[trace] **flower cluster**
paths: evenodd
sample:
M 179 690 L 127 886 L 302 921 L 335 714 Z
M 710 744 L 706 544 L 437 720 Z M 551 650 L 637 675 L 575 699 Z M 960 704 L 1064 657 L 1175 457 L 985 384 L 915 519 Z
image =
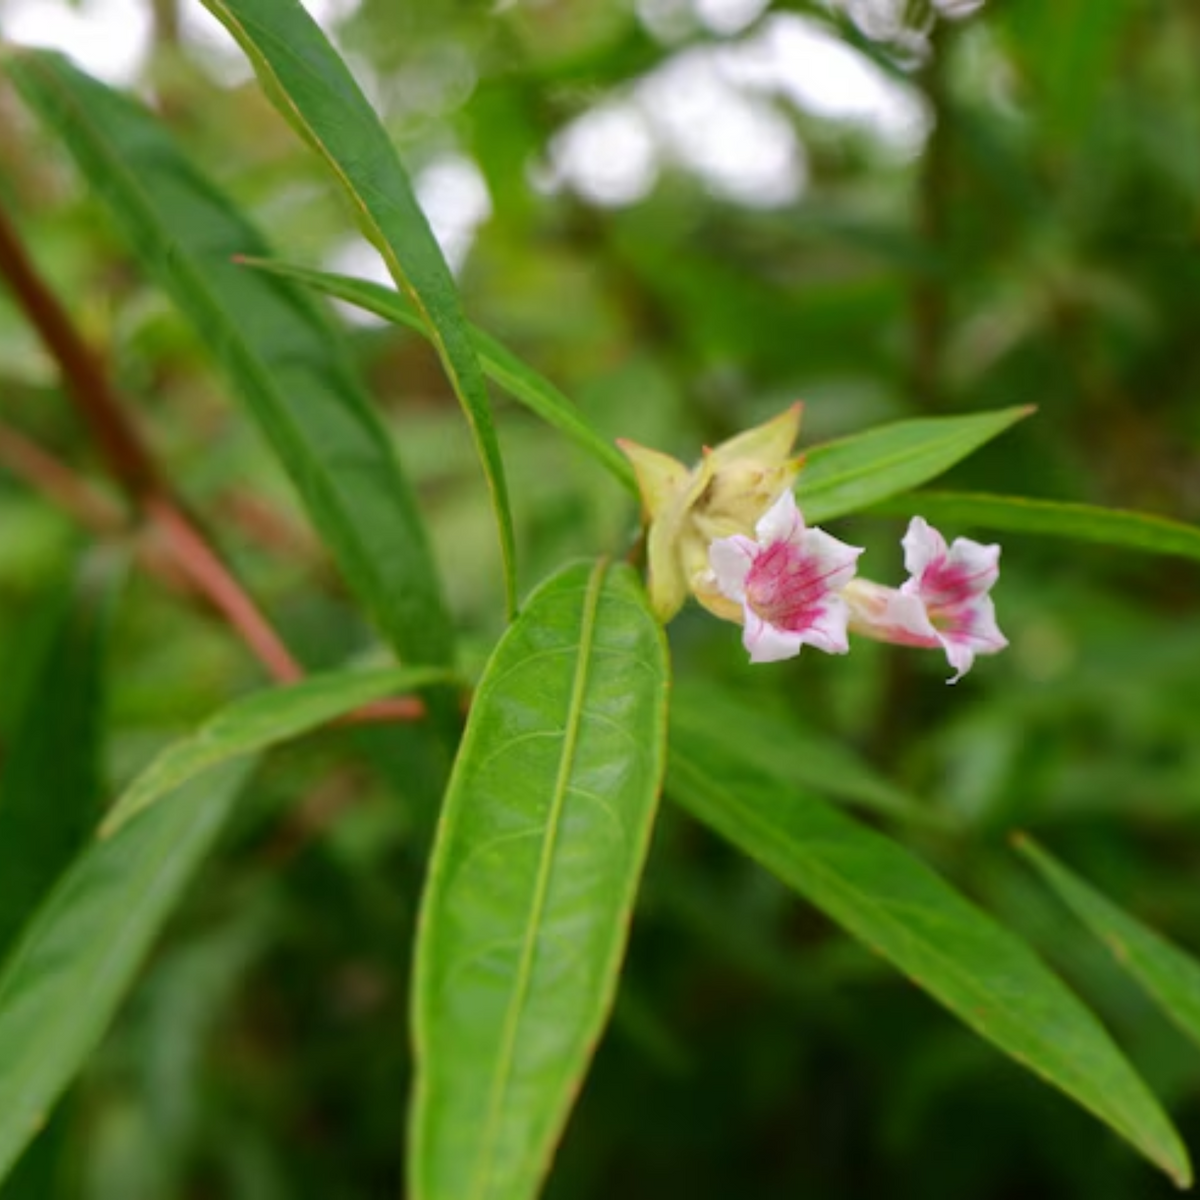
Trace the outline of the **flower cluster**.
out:
M 943 650 L 958 680 L 970 669 L 977 655 L 995 654 L 1008 644 L 997 625 L 990 590 L 998 578 L 1000 547 L 959 538 L 950 544 L 921 517 L 914 517 L 902 542 L 908 579 L 898 590 L 856 576 L 860 550 L 806 524 L 790 487 L 800 463 L 787 457 L 799 427 L 799 407 L 708 452 L 693 471 L 667 456 L 627 442 L 620 443 L 635 465 L 650 525 L 648 541 L 651 602 L 664 621 L 674 615 L 690 591 L 710 612 L 744 626 L 743 641 L 753 663 L 793 658 L 806 644 L 836 655 L 849 651 L 848 631 L 881 641 Z

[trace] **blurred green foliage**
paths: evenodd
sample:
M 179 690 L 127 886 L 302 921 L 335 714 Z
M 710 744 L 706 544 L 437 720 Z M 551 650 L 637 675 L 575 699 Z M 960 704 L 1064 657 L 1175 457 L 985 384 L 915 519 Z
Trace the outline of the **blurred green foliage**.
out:
M 1040 412 L 953 472 L 946 484 L 1200 518 L 1200 15 L 1186 0 L 990 0 L 986 3 L 706 4 L 684 0 L 519 0 L 501 5 L 367 1 L 330 7 L 325 19 L 404 153 L 436 225 L 459 224 L 459 280 L 469 316 L 543 371 L 608 435 L 629 437 L 685 457 L 803 397 L 808 442 L 893 419 L 1036 403 Z M 762 872 L 669 808 L 657 832 L 616 1014 L 573 1117 L 546 1195 L 562 1200 L 747 1197 L 1146 1200 L 1170 1189 L 1107 1132 L 986 1046 Z M 409 947 L 437 785 L 412 767 L 409 729 L 329 731 L 272 757 L 131 1000 L 52 1129 L 70 1164 L 53 1186 L 13 1178 L 4 1197 L 324 1199 L 396 1195 L 404 1114 Z M 943 663 L 898 649 L 861 645 L 849 659 L 749 670 L 733 632 L 691 609 L 670 629 L 679 670 L 836 737 L 943 818 L 906 835 L 942 872 L 1029 938 L 1097 1010 L 1168 1105 L 1193 1149 L 1200 1145 L 1200 1056 L 1128 983 L 1005 844 L 1023 826 L 1121 904 L 1181 944 L 1200 950 L 1200 567 L 1073 543 L 1007 537 L 997 603 L 1012 649 L 947 690 Z M 0 89 L 0 199 L 114 372 L 157 456 L 308 667 L 331 665 L 374 645 L 273 460 L 164 298 L 143 279 L 54 145 Z M 157 0 L 154 45 L 138 79 L 179 141 L 243 204 L 285 259 L 355 273 L 371 270 L 342 202 L 227 48 L 206 38 L 189 1 Z M 502 572 L 486 495 L 454 397 L 424 341 L 392 326 L 352 324 L 353 347 L 419 493 L 470 665 L 480 663 L 504 623 Z M 134 574 L 106 637 L 104 761 L 91 764 L 113 795 L 156 749 L 262 677 L 220 625 L 145 574 Z M 552 431 L 502 402 L 497 414 L 516 520 L 523 591 L 568 557 L 626 548 L 636 515 L 620 487 Z M 25 478 L 0 470 L 0 790 L 22 786 L 16 737 L 32 649 L 79 550 L 75 524 Z M 105 488 L 101 466 L 21 313 L 0 294 L 0 418 Z M 841 54 L 885 84 L 842 84 L 855 101 L 882 89 L 872 118 L 795 101 Z M 833 530 L 898 562 L 898 523 L 859 516 Z M 799 30 L 825 49 L 752 74 Z

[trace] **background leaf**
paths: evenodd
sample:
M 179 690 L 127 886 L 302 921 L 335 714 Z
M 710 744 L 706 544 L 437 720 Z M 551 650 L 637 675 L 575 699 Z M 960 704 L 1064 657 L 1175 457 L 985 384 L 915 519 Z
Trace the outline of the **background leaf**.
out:
M 941 474 L 1034 411 L 1030 406 L 960 417 L 935 417 L 896 422 L 808 449 L 796 486 L 797 498 L 808 522 L 815 524 L 854 512 L 896 493 L 913 488 Z
M 685 733 L 672 743 L 667 787 L 669 795 L 749 856 L 757 860 L 930 993 L 970 1027 L 1110 1125 L 1182 1187 L 1192 1180 L 1187 1152 L 1157 1102 L 1093 1016 L 1034 955 L 1028 947 L 955 892 L 940 877 L 889 839 L 862 827 L 837 810 L 796 791 L 784 789 L 749 760 L 737 759 L 726 749 Z
M 468 327 L 484 373 L 526 407 L 569 438 L 602 465 L 634 496 L 638 496 L 636 479 L 629 460 L 617 450 L 615 444 L 601 437 L 583 418 L 576 407 L 551 383 L 490 335 L 476 327 Z M 396 290 L 369 281 L 269 260 L 246 258 L 245 265 L 291 279 L 388 320 L 429 336 L 428 327 L 408 300 Z
M 1043 879 L 1086 926 L 1106 945 L 1121 968 L 1134 978 L 1189 1038 L 1200 1045 L 1200 962 L 1121 909 L 1060 862 L 1029 836 L 1021 834 L 1014 841 L 1017 849 L 1036 869 Z
M 535 1196 L 612 1003 L 640 872 L 650 838 L 664 758 L 667 670 L 664 639 L 632 570 L 601 564 L 570 566 L 539 588 L 492 656 L 479 688 L 443 812 L 421 914 L 414 999 L 417 1080 L 413 1103 L 410 1184 L 414 1200 L 518 1200 Z
M 886 501 L 876 507 L 876 511 L 897 515 L 917 513 L 932 521 L 1004 532 L 1028 533 L 1095 542 L 1148 553 L 1200 559 L 1200 527 L 1155 515 L 1089 505 L 1011 496 L 931 491 L 919 492 L 900 501 Z
M 251 754 L 297 736 L 361 706 L 394 692 L 419 689 L 432 684 L 449 682 L 448 673 L 434 669 L 396 668 L 376 671 L 342 671 L 310 676 L 298 684 L 257 691 L 223 708 L 187 738 L 168 747 L 134 780 L 112 807 L 103 824 L 102 834 L 108 837 L 139 812 L 196 775 L 221 762 Z
M 26 101 L 59 136 L 145 268 L 168 293 L 227 374 L 293 481 L 318 531 L 397 652 L 410 663 L 449 664 L 453 653 L 453 635 L 417 502 L 334 330 L 302 292 L 285 281 L 246 271 L 230 261 L 235 254 L 265 254 L 267 245 L 235 208 L 182 155 L 160 123 L 139 106 L 77 70 L 58 55 L 23 52 L 6 58 L 6 68 Z
M 246 52 L 268 96 L 323 158 L 350 199 L 363 230 L 381 254 L 396 283 L 408 293 L 421 314 L 469 422 L 490 489 L 506 574 L 506 591 L 510 615 L 516 608 L 515 547 L 503 462 L 493 426 L 486 386 L 461 308 L 455 283 L 392 142 L 347 68 L 321 30 L 297 0 L 204 0 L 206 6 L 226 27 Z
M 924 826 L 945 827 L 948 820 L 943 814 L 888 781 L 843 743 L 811 726 L 802 726 L 782 712 L 764 711 L 761 698 L 733 695 L 729 691 L 693 680 L 679 679 L 673 683 L 670 722 L 674 737 L 700 739 L 754 761 L 757 767 L 786 787 L 808 788 L 893 819 Z
M 154 938 L 218 834 L 237 793 L 255 763 L 250 758 L 218 766 L 105 841 L 93 843 L 74 863 L 37 913 L 0 974 L 0 1168 L 1 1180 L 46 1120 L 48 1112 L 99 1039 L 134 977 Z
M 90 836 L 98 816 L 100 797 L 99 759 L 103 716 L 101 658 L 104 619 L 103 592 L 96 579 L 79 572 L 65 585 L 57 584 L 44 600 L 41 628 L 30 631 L 32 662 L 28 671 L 28 686 L 18 700 L 18 718 L 9 738 L 0 779 L 0 961 L 5 956 L 20 928 Z

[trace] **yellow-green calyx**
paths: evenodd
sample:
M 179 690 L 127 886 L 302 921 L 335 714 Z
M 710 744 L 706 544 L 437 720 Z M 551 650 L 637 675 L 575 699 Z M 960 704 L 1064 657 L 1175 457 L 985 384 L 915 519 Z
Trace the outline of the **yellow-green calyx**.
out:
M 751 535 L 758 520 L 792 482 L 799 468 L 799 459 L 791 457 L 791 448 L 799 432 L 802 405 L 797 402 L 772 420 L 744 432 L 710 450 L 706 448 L 700 461 L 692 470 L 670 456 L 623 439 L 617 443 L 633 464 L 639 484 L 648 531 L 647 544 L 649 597 L 655 614 L 665 623 L 677 613 L 690 592 L 711 612 L 726 619 L 741 620 L 740 609 L 717 590 L 709 570 L 708 551 L 713 540 L 738 534 Z

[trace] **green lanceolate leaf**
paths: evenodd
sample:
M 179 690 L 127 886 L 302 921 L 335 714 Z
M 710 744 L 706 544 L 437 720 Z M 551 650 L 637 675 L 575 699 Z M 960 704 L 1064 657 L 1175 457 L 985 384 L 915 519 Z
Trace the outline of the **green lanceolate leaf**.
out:
M 408 691 L 451 682 L 449 673 L 430 668 L 395 668 L 376 671 L 345 671 L 311 676 L 297 684 L 259 691 L 238 700 L 218 712 L 184 740 L 170 745 L 139 775 L 113 805 L 102 826 L 102 836 L 110 836 L 134 816 L 183 783 L 221 762 L 255 753 L 295 737 L 367 703 L 398 691 Z
M 795 491 L 806 520 L 815 524 L 862 509 L 889 496 L 914 488 L 941 474 L 1034 411 L 1031 407 L 1019 407 L 968 416 L 928 418 L 903 421 L 813 447 L 805 456 Z
M 653 823 L 664 757 L 667 667 L 663 635 L 631 570 L 602 564 L 570 566 L 539 588 L 497 648 L 479 687 L 444 808 L 420 919 L 414 1001 L 417 1070 L 410 1155 L 410 1194 L 414 1200 L 527 1200 L 536 1194 L 613 1000 L 636 890 Z
M 33 631 L 33 659 L 0 773 L 0 961 L 22 926 L 91 835 L 98 814 L 100 798 L 101 653 L 104 604 L 92 578 L 85 574 L 44 598 L 43 628 Z
M 9 1172 L 20 1153 L 44 1124 L 53 1105 L 100 1038 L 134 978 L 152 942 L 218 834 L 253 760 L 240 760 L 214 769 L 127 825 L 112 839 L 92 843 L 75 861 L 39 909 L 0 974 L 0 1180 Z
M 727 747 L 675 731 L 668 775 L 668 794 L 749 856 L 755 859 L 917 983 L 983 1037 L 1106 1122 L 1183 1187 L 1192 1179 L 1187 1153 L 1160 1106 L 1097 1020 L 1024 944 L 956 892 L 934 872 L 892 840 L 861 826 L 842 812 L 796 790 L 782 787 L 752 761 L 731 754 Z
M 340 57 L 298 0 L 204 0 L 205 5 L 226 26 L 250 59 L 269 98 L 323 158 L 353 204 L 363 231 L 381 253 L 393 277 L 418 308 L 471 426 L 491 494 L 500 536 L 510 613 L 516 608 L 514 537 L 502 459 L 493 425 L 487 389 L 451 274 L 398 155 L 382 125 Z
M 557 388 L 497 340 L 475 326 L 468 327 L 485 374 L 515 399 L 571 440 L 603 466 L 635 497 L 639 496 L 636 478 L 628 459 L 589 425 L 569 399 Z M 404 295 L 390 288 L 365 280 L 262 259 L 245 259 L 246 265 L 291 279 L 392 322 L 428 336 L 428 329 L 418 313 Z
M 1017 848 L 1082 922 L 1109 948 L 1118 964 L 1152 997 L 1187 1036 L 1200 1046 L 1200 961 L 1177 947 L 1121 909 L 1067 868 L 1029 837 L 1022 835 L 1015 840 Z
M 1200 559 L 1200 527 L 1156 515 L 1081 504 L 999 495 L 929 491 L 906 497 L 902 508 L 896 501 L 885 501 L 876 510 L 888 513 L 918 513 L 930 520 L 1004 532 L 1026 533 L 1094 542 L 1148 553 Z
M 237 254 L 265 254 L 267 245 L 231 203 L 191 166 L 156 119 L 127 98 L 84 75 L 57 55 L 20 51 L 4 60 L 23 97 L 64 143 L 145 269 L 169 294 L 226 373 L 296 486 L 316 527 L 386 637 L 407 662 L 446 665 L 453 659 L 453 635 L 417 502 L 337 334 L 308 296 L 286 281 L 247 271 L 230 260 Z
M 946 827 L 948 819 L 886 779 L 847 747 L 829 735 L 775 712 L 767 713 L 718 687 L 677 679 L 672 688 L 670 727 L 681 736 L 706 738 L 754 760 L 761 769 L 783 785 L 809 789 L 904 823 L 933 827 Z

